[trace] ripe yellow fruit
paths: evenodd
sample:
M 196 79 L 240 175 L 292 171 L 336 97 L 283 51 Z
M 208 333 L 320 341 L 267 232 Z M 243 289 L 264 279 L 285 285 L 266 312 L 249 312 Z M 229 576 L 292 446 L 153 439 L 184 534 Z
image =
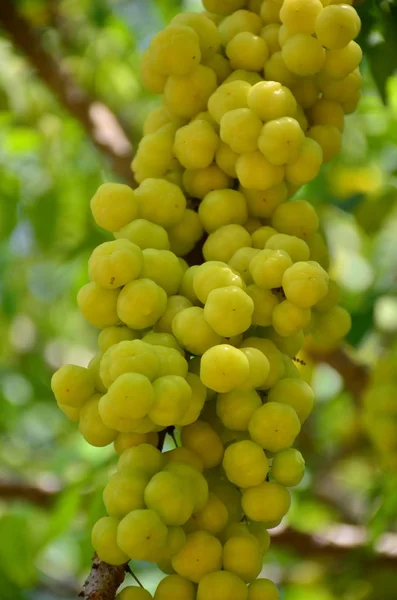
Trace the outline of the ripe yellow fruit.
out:
M 138 246 L 125 239 L 120 239 L 101 244 L 94 249 L 88 262 L 88 270 L 90 279 L 106 289 L 115 289 L 124 285 L 130 281 L 137 278 L 141 273 L 143 261 L 142 251 Z
M 106 289 L 100 286 L 95 282 L 90 282 L 82 287 L 79 291 L 77 297 L 77 301 L 80 311 L 88 322 L 96 327 L 101 328 L 117 325 L 120 320 L 117 314 L 117 304 L 120 290 Z
M 248 108 L 240 108 L 226 112 L 222 117 L 220 123 L 220 136 L 223 142 L 229 145 L 235 153 L 240 154 L 247 152 L 254 152 L 258 144 L 258 140 L 263 123 L 256 114 Z
M 209 98 L 217 88 L 217 79 L 214 71 L 208 67 L 200 64 L 194 71 L 182 77 L 172 75 L 168 77 L 164 89 L 164 104 L 171 114 L 176 117 L 187 119 L 191 118 L 201 111 L 205 111 L 207 107 L 207 103 Z
M 278 334 L 285 337 L 296 334 L 305 329 L 309 325 L 311 316 L 310 308 L 302 308 L 294 304 L 288 300 L 284 300 L 275 307 L 272 313 L 272 323 L 273 327 Z
M 100 186 L 91 200 L 90 206 L 95 222 L 101 227 L 109 231 L 117 231 L 137 217 L 138 213 L 138 204 L 133 190 L 126 185 L 115 183 L 105 183 Z
M 295 200 L 291 202 L 283 204 L 276 208 L 272 216 L 272 226 L 279 232 L 299 237 L 306 240 L 316 232 L 319 226 L 319 218 L 315 209 L 310 203 L 304 200 Z
M 120 565 L 128 562 L 128 557 L 120 548 L 116 540 L 118 526 L 119 522 L 117 519 L 110 517 L 103 517 L 96 522 L 92 530 L 91 539 L 93 546 L 100 559 L 109 564 L 114 565 Z
M 217 80 L 218 85 L 222 84 L 232 72 L 232 68 L 228 59 L 221 54 L 215 52 L 211 57 L 204 61 L 205 66 L 211 68 L 215 73 Z
M 193 71 L 200 62 L 201 54 L 198 34 L 190 27 L 184 25 L 172 23 L 154 36 L 151 40 L 149 50 L 157 70 L 166 75 L 183 76 L 187 75 Z
M 281 118 L 269 121 L 263 125 L 258 141 L 258 145 L 259 149 L 267 160 L 274 165 L 283 165 L 294 161 L 298 156 L 305 136 L 297 120 L 290 117 L 281 117 Z
M 288 69 L 295 74 L 301 76 L 313 76 L 321 70 L 325 62 L 326 53 L 324 49 L 319 41 L 311 36 L 303 33 L 298 33 L 289 38 L 282 47 L 282 56 Z
M 266 190 L 282 182 L 284 175 L 284 167 L 272 164 L 267 160 L 260 151 L 256 151 L 242 154 L 237 160 L 236 165 L 236 171 L 240 182 L 242 186 L 248 189 L 262 190 Z
M 203 228 L 197 213 L 191 209 L 186 209 L 183 214 L 181 221 L 172 227 L 168 229 L 168 235 L 171 251 L 179 257 L 187 255 L 195 246 L 204 233 Z
M 301 78 L 291 89 L 292 92 L 299 105 L 305 110 L 311 108 L 315 104 L 318 99 L 319 95 L 319 89 L 315 80 L 315 78 L 308 77 L 306 78 Z
M 243 384 L 249 375 L 249 362 L 246 356 L 239 350 L 227 344 L 221 344 L 211 348 L 204 353 L 201 360 L 200 373 L 200 377 L 202 381 L 207 387 L 220 393 L 229 392 Z
M 223 552 L 223 566 L 225 570 L 235 574 L 247 583 L 251 582 L 256 579 L 262 569 L 263 559 L 259 543 L 253 535 L 251 536 L 231 536 L 224 545 Z
M 286 64 L 281 51 L 276 51 L 265 64 L 264 73 L 265 79 L 268 81 L 276 81 L 290 89 L 299 81 L 299 77 L 288 68 Z
M 221 463 L 223 456 L 223 445 L 218 435 L 210 425 L 204 421 L 199 420 L 190 425 L 183 427 L 181 433 L 181 437 L 182 445 L 194 452 L 201 458 L 205 468 L 213 468 Z
M 317 17 L 315 25 L 315 33 L 320 43 L 327 48 L 332 50 L 344 48 L 350 42 L 358 35 L 361 26 L 360 19 L 356 11 L 353 7 L 346 4 L 340 4 L 338 5 L 330 5 L 324 8 Z
M 308 137 L 315 140 L 321 147 L 323 154 L 323 162 L 327 162 L 329 161 L 340 152 L 342 140 L 342 135 L 339 129 L 331 125 L 316 125 L 311 127 L 307 133 Z
M 175 123 L 168 123 L 152 133 L 144 136 L 139 143 L 137 151 L 131 164 L 136 180 L 140 183 L 149 178 L 163 177 L 173 165 L 173 158 L 172 149 L 176 126 Z
M 198 531 L 187 534 L 185 546 L 176 554 L 172 558 L 172 565 L 177 573 L 195 583 L 198 583 L 205 574 L 219 570 L 222 565 L 222 546 L 218 539 L 205 531 Z
M 194 198 L 202 199 L 208 193 L 213 190 L 231 187 L 231 179 L 218 165 L 213 164 L 208 167 L 203 169 L 185 170 L 183 177 L 183 186 L 188 194 Z
M 267 218 L 271 217 L 276 207 L 287 199 L 288 194 L 288 190 L 284 181 L 266 190 L 253 190 L 247 189 L 242 186 L 239 187 L 246 199 L 248 207 L 248 212 L 250 216 L 258 218 Z M 268 226 L 264 226 L 257 229 L 252 235 L 252 241 L 253 247 L 262 249 L 270 236 L 276 233 L 274 229 Z
M 137 469 L 133 469 L 115 473 L 108 481 L 104 489 L 103 495 L 103 499 L 108 515 L 120 519 L 122 518 L 132 510 L 145 508 L 144 493 L 146 487 L 150 480 L 149 474 Z
M 277 382 L 269 392 L 268 397 L 269 402 L 279 402 L 287 404 L 293 408 L 297 414 L 301 423 L 305 422 L 312 410 L 314 405 L 314 394 L 312 388 L 304 381 L 299 378 L 293 377 L 286 377 Z
M 165 228 L 171 227 L 179 223 L 183 216 L 186 206 L 186 200 L 182 192 L 178 186 L 163 179 L 149 178 L 144 180 L 135 191 L 135 195 L 139 205 L 140 217 Z M 162 197 L 162 203 L 158 202 L 158 197 Z
M 192 516 L 190 520 L 186 525 L 188 531 L 204 530 L 213 535 L 218 535 L 225 527 L 228 521 L 229 514 L 226 506 L 212 491 L 209 495 L 208 500 L 203 509 Z
M 169 239 L 166 231 L 163 227 L 145 219 L 136 219 L 115 234 L 116 239 L 128 239 L 142 249 L 148 248 L 152 248 L 165 250 L 169 250 L 170 246 Z
M 268 360 L 269 366 L 268 374 L 266 380 L 258 389 L 270 389 L 284 374 L 285 368 L 282 355 L 274 343 L 270 339 L 266 339 L 253 337 L 249 337 L 244 340 L 239 349 L 250 348 L 255 348 L 262 352 Z
M 249 585 L 248 590 L 248 600 L 279 600 L 280 596 L 277 588 L 271 580 L 263 578 L 258 578 Z
M 154 600 L 195 600 L 196 596 L 196 592 L 194 584 L 187 579 L 177 574 L 170 574 L 159 582 L 154 596 Z
M 132 560 L 143 560 L 155 562 L 156 558 L 166 545 L 167 537 L 167 528 L 158 515 L 154 510 L 146 509 L 139 509 L 131 511 L 120 522 L 117 529 L 117 543 L 124 553 Z
M 249 247 L 253 244 L 250 235 L 243 226 L 235 224 L 229 224 L 221 227 L 209 235 L 203 246 L 203 254 L 206 261 L 221 261 L 227 263 L 238 249 L 245 247 Z
M 268 121 L 282 117 L 288 116 L 295 117 L 297 106 L 296 101 L 290 90 L 277 81 L 263 81 L 251 87 L 247 96 L 247 102 L 250 109 L 263 121 Z
M 162 94 L 168 76 L 161 72 L 156 67 L 155 59 L 153 55 L 148 48 L 143 54 L 140 61 L 140 76 L 143 86 L 150 92 L 156 94 Z
M 318 100 L 312 107 L 310 113 L 311 122 L 315 125 L 328 125 L 337 127 L 342 133 L 344 128 L 344 110 L 339 102 L 322 98 Z
M 227 83 L 235 81 L 242 81 L 247 83 L 251 85 L 254 85 L 262 80 L 262 79 L 259 73 L 251 71 L 244 69 L 237 69 L 232 71 L 230 75 L 225 79 L 224 83 Z
M 118 298 L 117 305 L 117 312 L 119 319 L 133 329 L 144 329 L 155 324 L 165 311 L 167 303 L 167 295 L 164 290 L 150 279 L 140 279 L 127 284 L 122 290 Z
M 264 0 L 260 7 L 260 15 L 263 21 L 263 23 L 268 24 L 280 21 L 280 7 L 277 3 L 272 0 Z
M 239 32 L 249 32 L 258 35 L 263 25 L 262 20 L 259 15 L 247 10 L 236 10 L 235 12 L 229 15 L 219 24 L 218 29 L 222 45 L 226 46 Z
M 247 31 L 239 33 L 231 39 L 226 48 L 226 54 L 233 69 L 244 69 L 250 71 L 261 71 L 264 67 L 269 55 L 269 52 L 265 40 L 261 37 Z
M 217 15 L 228 15 L 242 8 L 246 4 L 245 0 L 201 0 L 204 7 L 209 13 L 213 13 Z
M 238 153 L 234 152 L 229 145 L 221 141 L 219 145 L 216 153 L 215 158 L 216 163 L 220 169 L 230 177 L 237 178 L 236 167 L 236 162 L 238 158 Z
M 169 471 L 161 471 L 153 476 L 148 483 L 144 491 L 144 500 L 146 507 L 155 511 L 166 525 L 171 526 L 180 526 L 185 524 L 191 516 L 193 511 L 194 506 L 193 491 L 188 484 L 180 477 L 176 474 Z
M 247 219 L 248 216 L 246 202 L 243 194 L 235 190 L 227 189 L 210 191 L 204 198 L 200 204 L 198 213 L 202 224 L 205 229 L 209 234 L 225 225 L 232 224 L 236 224 L 243 225 Z
M 287 253 L 293 262 L 302 261 L 306 261 L 309 259 L 310 253 L 309 247 L 305 241 L 295 236 L 279 233 L 277 233 L 269 238 L 265 245 L 265 249 L 276 250 Z
M 222 464 L 229 481 L 241 488 L 246 488 L 258 485 L 264 481 L 269 469 L 268 460 L 262 448 L 257 444 L 250 440 L 244 440 L 233 443 L 226 448 Z
M 358 67 L 362 59 L 362 51 L 359 45 L 355 42 L 351 41 L 344 48 L 333 50 L 328 50 L 326 54 L 326 58 L 322 73 L 327 77 L 335 79 L 342 79 L 346 77 Z
M 264 449 L 272 452 L 276 452 L 290 447 L 299 433 L 301 426 L 299 419 L 294 409 L 287 405 L 276 402 L 268 402 L 255 411 L 249 423 L 249 430 L 251 438 Z
M 235 574 L 225 570 L 219 570 L 205 575 L 200 579 L 197 591 L 197 596 L 196 600 L 217 600 L 221 598 L 226 598 L 229 600 L 247 600 L 248 596 L 247 588 L 243 580 Z
M 180 13 L 173 18 L 171 23 L 186 26 L 191 28 L 198 34 L 200 49 L 202 60 L 207 60 L 218 51 L 220 44 L 220 37 L 216 25 L 204 14 L 189 12 L 184 13 Z
M 279 31 L 281 26 L 280 23 L 270 23 L 261 29 L 260 36 L 265 40 L 268 50 L 270 56 L 281 49 L 279 42 Z
M 127 586 L 116 596 L 116 600 L 152 600 L 152 595 L 148 591 L 141 587 L 137 586 Z
M 162 126 L 175 122 L 164 106 L 158 106 L 150 111 L 144 122 L 143 129 L 144 136 L 145 135 L 152 133 L 164 127 Z M 182 126 L 183 122 L 176 122 Z
M 99 413 L 99 403 L 101 398 L 100 394 L 95 394 L 88 400 L 84 404 L 80 411 L 79 420 L 79 431 L 87 442 L 92 445 L 98 447 L 106 446 L 115 440 L 117 432 L 104 424 Z
M 265 482 L 257 486 L 246 489 L 243 493 L 242 504 L 245 514 L 251 519 L 255 521 L 270 522 L 278 522 L 288 512 L 291 502 L 289 491 L 283 486 L 277 483 L 271 482 Z
M 280 18 L 283 24 L 293 33 L 302 33 L 310 35 L 314 32 L 317 15 L 324 9 L 320 0 L 285 0 L 282 5 L 280 12 Z
M 296 160 L 286 165 L 285 170 L 285 177 L 288 182 L 299 186 L 309 182 L 316 177 L 320 170 L 323 160 L 323 154 L 321 146 L 314 140 L 306 136 L 302 144 L 299 154 Z
M 239 80 L 235 81 L 231 81 L 218 87 L 210 97 L 208 101 L 208 110 L 213 119 L 219 124 L 224 114 L 231 110 L 242 108 L 246 108 L 248 104 L 248 94 L 251 88 L 251 85 L 244 81 Z
M 51 388 L 58 404 L 64 406 L 80 409 L 85 402 L 95 393 L 95 382 L 92 373 L 86 368 L 75 365 L 65 364 L 52 375 L 51 382 Z
M 212 163 L 220 140 L 214 130 L 208 122 L 203 120 L 195 120 L 187 125 L 178 129 L 175 136 L 174 152 L 180 163 L 187 169 L 199 169 L 207 167 Z

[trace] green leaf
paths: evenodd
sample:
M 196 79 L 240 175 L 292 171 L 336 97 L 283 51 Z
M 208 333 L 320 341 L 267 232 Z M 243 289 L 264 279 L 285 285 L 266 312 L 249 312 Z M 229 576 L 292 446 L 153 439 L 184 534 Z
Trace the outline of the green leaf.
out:
M 20 590 L 18 585 L 17 585 L 8 578 L 1 565 L 0 566 L 0 580 L 1 600 L 27 600 L 28 596 Z
M 37 573 L 33 563 L 34 556 L 33 545 L 29 529 L 28 517 L 16 514 L 7 515 L 0 519 L 0 562 L 7 578 L 21 587 L 27 587 L 31 585 L 35 582 Z
M 389 79 L 397 70 L 397 7 L 387 2 L 380 3 L 368 2 L 366 7 L 359 13 L 362 21 L 362 32 L 357 42 L 362 46 L 375 82 L 384 103 L 387 103 L 387 84 Z
M 0 169 L 0 239 L 7 238 L 17 224 L 17 212 L 19 200 L 19 184 L 16 177 L 2 169 Z
M 47 542 L 59 536 L 68 529 L 79 508 L 81 499 L 81 486 L 75 486 L 67 489 L 61 494 L 57 500 L 54 508 L 49 519 L 48 528 L 48 533 Z
M 35 234 L 36 240 L 39 245 L 44 250 L 48 249 L 54 241 L 56 233 L 56 224 L 59 213 L 59 208 L 57 196 L 51 193 L 43 195 L 36 201 L 34 205 L 29 211 L 31 221 Z

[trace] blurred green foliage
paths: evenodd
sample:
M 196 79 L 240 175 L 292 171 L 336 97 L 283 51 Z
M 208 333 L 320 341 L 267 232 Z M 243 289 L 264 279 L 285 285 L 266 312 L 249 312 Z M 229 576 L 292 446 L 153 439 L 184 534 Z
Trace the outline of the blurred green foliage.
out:
M 101 490 L 112 462 L 111 449 L 91 449 L 56 407 L 49 384 L 52 372 L 65 361 L 86 365 L 95 350 L 95 331 L 83 321 L 76 308 L 76 291 L 86 280 L 86 262 L 92 248 L 107 237 L 95 227 L 89 213 L 89 200 L 99 183 L 114 179 L 104 158 L 100 156 L 78 122 L 60 106 L 23 57 L 17 53 L 5 35 L 0 37 L 0 292 L 0 450 L 2 479 L 42 489 L 42 499 L 26 497 L 9 501 L 0 493 L 0 600 L 44 600 L 73 597 L 90 565 L 90 526 L 103 513 Z M 395 352 L 397 325 L 397 67 L 397 6 L 393 2 L 368 0 L 359 5 L 363 26 L 360 41 L 365 51 L 363 99 L 357 112 L 347 119 L 342 152 L 302 194 L 317 206 L 332 255 L 332 274 L 342 286 L 344 304 L 352 313 L 353 327 L 348 339 L 359 359 L 370 366 L 384 351 Z M 121 117 L 134 144 L 139 138 L 144 117 L 157 101 L 140 87 L 138 72 L 138 58 L 153 33 L 180 10 L 199 10 L 198 1 L 147 0 L 19 0 L 15 3 L 38 33 L 46 49 L 71 71 L 76 81 L 96 99 L 104 102 Z M 397 504 L 396 479 L 383 472 L 360 427 L 360 411 L 354 398 L 345 390 L 339 374 L 325 364 L 304 367 L 305 375 L 312 380 L 318 400 L 317 410 L 306 426 L 300 443 L 307 459 L 308 472 L 295 494 L 288 524 L 299 531 L 313 532 L 342 522 L 368 527 L 370 546 L 396 526 Z M 395 600 L 397 596 L 397 572 L 352 550 L 347 561 L 298 554 L 292 549 L 274 548 L 267 557 L 264 572 L 282 583 L 282 600 Z M 146 565 L 136 569 L 150 588 L 158 577 Z

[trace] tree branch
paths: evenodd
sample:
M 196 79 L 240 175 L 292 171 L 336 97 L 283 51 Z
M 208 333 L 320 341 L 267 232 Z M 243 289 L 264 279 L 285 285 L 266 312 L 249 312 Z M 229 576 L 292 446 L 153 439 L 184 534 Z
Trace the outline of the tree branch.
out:
M 315 362 L 322 362 L 327 364 L 334 368 L 339 373 L 343 379 L 345 387 L 351 392 L 356 399 L 359 399 L 368 383 L 369 377 L 369 373 L 366 367 L 354 361 L 343 348 L 338 348 L 328 352 L 319 352 L 313 349 L 309 349 L 309 357 Z
M 354 552 L 360 553 L 361 563 L 373 566 L 387 566 L 395 569 L 397 565 L 397 534 L 389 533 L 381 535 L 374 550 L 368 546 L 368 534 L 365 527 L 342 524 L 338 524 L 330 527 L 318 534 L 311 535 L 288 528 L 280 527 L 270 531 L 272 546 L 285 548 L 289 548 L 304 558 L 343 560 L 351 556 Z
M 0 499 L 9 500 L 24 500 L 37 505 L 46 507 L 51 506 L 59 490 L 52 490 L 41 487 L 37 485 L 31 485 L 24 482 L 14 481 L 7 481 L 5 480 L 0 482 Z
M 397 534 L 385 533 L 379 539 L 373 550 L 368 545 L 368 534 L 366 528 L 361 526 L 344 524 L 337 524 L 315 534 L 305 533 L 281 526 L 270 531 L 273 547 L 287 549 L 307 559 L 324 560 L 344 560 L 350 556 L 353 551 L 360 553 L 360 560 L 368 566 L 384 566 L 396 568 L 397 562 Z M 118 589 L 130 568 L 127 563 L 116 568 L 102 561 L 94 554 L 91 570 L 83 586 L 80 596 L 88 600 L 114 600 Z M 46 507 L 51 506 L 58 494 L 58 490 L 50 490 L 35 486 L 12 482 L 1 482 L 0 487 L 0 499 L 12 500 L 21 499 Z
M 23 53 L 34 68 L 37 74 L 56 96 L 60 102 L 81 124 L 95 145 L 109 160 L 112 167 L 117 174 L 129 184 L 134 187 L 135 183 L 130 166 L 132 155 L 132 147 L 120 121 L 105 104 L 93 99 L 73 81 L 70 75 L 63 66 L 58 64 L 51 54 L 45 50 L 30 24 L 17 10 L 13 0 L 0 0 L 0 24 L 16 48 Z
M 84 584 L 79 596 L 87 600 L 115 600 L 116 593 L 118 588 L 124 580 L 125 574 L 129 569 L 128 564 L 117 566 L 112 566 L 100 560 L 96 554 L 93 556 L 92 568 Z

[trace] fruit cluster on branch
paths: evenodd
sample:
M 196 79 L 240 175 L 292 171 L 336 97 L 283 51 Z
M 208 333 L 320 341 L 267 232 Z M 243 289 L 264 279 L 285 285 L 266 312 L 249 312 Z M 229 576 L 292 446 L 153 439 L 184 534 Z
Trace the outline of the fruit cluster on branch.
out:
M 161 105 L 149 114 L 132 167 L 139 186 L 134 190 L 123 184 L 103 183 L 90 202 L 94 221 L 116 238 L 95 248 L 88 262 L 89 282 L 78 292 L 78 306 L 89 323 L 102 330 L 98 337 L 98 352 L 86 368 L 66 364 L 53 375 L 52 388 L 60 409 L 78 424 L 83 437 L 95 447 L 113 443 L 119 461 L 103 492 L 106 514 L 93 527 L 92 542 L 99 559 L 111 565 L 125 565 L 129 560 L 155 562 L 165 574 L 154 595 L 155 600 L 179 599 L 190 600 L 277 600 L 279 591 L 270 580 L 259 577 L 270 540 L 268 530 L 278 525 L 290 507 L 290 488 L 300 483 L 304 473 L 304 458 L 293 445 L 315 402 L 311 388 L 301 377 L 302 364 L 297 358 L 307 335 L 323 348 L 337 344 L 350 328 L 350 315 L 339 304 L 339 287 L 328 276 L 328 255 L 315 209 L 298 192 L 340 148 L 345 114 L 354 111 L 359 97 L 361 48 L 354 42 L 361 25 L 353 6 L 329 0 L 203 0 L 205 12 L 180 14 L 152 40 L 142 60 L 142 78 L 149 91 L 163 94 Z M 120 592 L 120 600 L 147 600 L 152 597 L 144 588 L 131 586 Z M 180 446 L 162 453 L 159 442 L 168 428 L 175 429 Z M 185 259 L 201 243 L 203 263 L 190 265 Z

